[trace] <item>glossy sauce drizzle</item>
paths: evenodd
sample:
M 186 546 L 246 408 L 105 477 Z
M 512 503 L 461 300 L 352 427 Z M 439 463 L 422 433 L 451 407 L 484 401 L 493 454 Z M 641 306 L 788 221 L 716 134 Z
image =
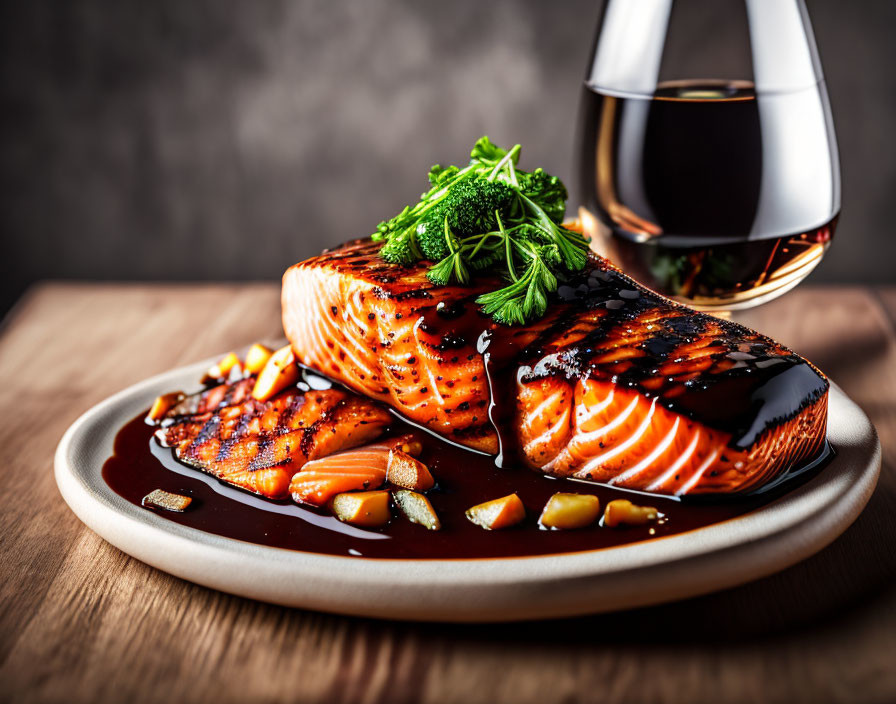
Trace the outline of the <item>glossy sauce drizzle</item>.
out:
M 496 468 L 492 457 L 471 452 L 427 436 L 421 459 L 428 465 L 439 484 L 428 495 L 443 524 L 442 531 L 429 531 L 408 521 L 397 511 L 385 529 L 365 531 L 342 523 L 330 515 L 288 502 L 275 502 L 241 491 L 176 461 L 170 449 L 162 448 L 153 437 L 154 428 L 144 423 L 142 415 L 125 424 L 116 437 L 113 454 L 101 470 L 105 482 L 118 494 L 138 507 L 144 496 L 157 488 L 192 497 L 192 504 L 185 513 L 158 511 L 158 515 L 180 524 L 226 537 L 267 546 L 342 556 L 432 559 L 518 557 L 602 549 L 683 533 L 743 515 L 775 499 L 786 487 L 759 496 L 725 503 L 691 503 L 564 479 L 553 479 L 531 471 Z M 665 517 L 657 523 L 640 527 L 608 528 L 598 525 L 575 531 L 549 531 L 538 528 L 537 519 L 545 503 L 557 490 L 597 495 L 602 507 L 615 498 L 627 498 L 638 504 L 655 506 Z M 525 523 L 505 531 L 486 531 L 468 521 L 463 512 L 472 505 L 516 491 L 527 509 Z M 397 420 L 393 432 L 409 432 L 412 428 Z

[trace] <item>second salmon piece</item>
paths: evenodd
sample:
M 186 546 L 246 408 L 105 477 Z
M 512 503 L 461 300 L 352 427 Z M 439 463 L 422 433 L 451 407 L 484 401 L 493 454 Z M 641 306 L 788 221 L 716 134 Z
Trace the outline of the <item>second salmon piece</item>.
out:
M 369 442 L 380 435 L 392 420 L 389 413 L 377 404 L 347 392 L 335 389 L 303 391 L 297 388 L 288 389 L 266 402 L 260 402 L 250 397 L 255 378 L 248 378 L 229 384 L 223 384 L 190 396 L 168 411 L 156 436 L 163 446 L 172 447 L 178 460 L 207 472 L 228 483 L 269 498 L 278 499 L 288 498 L 290 480 L 308 461 Z
M 408 439 L 405 435 L 370 445 L 366 445 L 308 462 L 302 469 L 293 476 L 289 488 L 290 495 L 298 503 L 322 507 L 338 494 L 351 491 L 365 491 L 380 488 L 386 481 L 387 468 L 390 451 L 405 444 Z

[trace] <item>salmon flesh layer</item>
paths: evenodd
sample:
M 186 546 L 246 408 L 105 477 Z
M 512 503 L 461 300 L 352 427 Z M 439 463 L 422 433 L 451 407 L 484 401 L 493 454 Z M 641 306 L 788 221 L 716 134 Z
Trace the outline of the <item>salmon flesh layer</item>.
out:
M 426 279 L 427 263 L 404 267 L 386 263 L 377 256 L 380 244 L 360 239 L 291 267 L 284 275 L 282 297 L 284 328 L 299 361 L 376 400 L 388 403 L 405 417 L 453 441 L 487 453 L 514 454 L 525 463 L 544 472 L 664 494 L 729 493 L 755 489 L 821 452 L 826 432 L 828 381 L 814 366 L 781 345 L 747 328 L 693 311 L 641 287 L 602 258 L 592 254 L 585 271 L 559 287 L 543 320 L 528 326 L 511 328 L 493 323 L 474 302 L 475 297 L 504 283 L 483 278 L 470 287 L 434 286 Z
M 288 498 L 290 479 L 308 462 L 368 442 L 381 434 L 391 421 L 390 414 L 376 403 L 339 389 L 313 390 L 290 388 L 266 402 L 258 402 L 250 395 L 257 379 L 250 377 L 218 385 L 188 397 L 168 411 L 156 436 L 163 446 L 172 447 L 177 458 L 186 464 L 199 468 L 226 482 L 269 498 L 279 499 Z

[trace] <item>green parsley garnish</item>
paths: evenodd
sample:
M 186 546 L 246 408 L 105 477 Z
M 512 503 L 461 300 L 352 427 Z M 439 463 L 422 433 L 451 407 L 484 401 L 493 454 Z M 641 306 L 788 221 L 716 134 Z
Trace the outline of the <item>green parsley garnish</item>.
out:
M 556 290 L 566 273 L 582 270 L 587 262 L 588 242 L 583 236 L 562 226 L 568 194 L 563 182 L 539 168 L 529 173 L 517 168 L 521 147 L 519 143 L 509 150 L 501 149 L 484 136 L 473 147 L 470 163 L 464 167 L 434 165 L 429 172 L 430 188 L 415 205 L 406 207 L 396 216 L 379 224 L 373 239 L 386 241 L 379 254 L 388 262 L 409 264 L 422 260 L 434 262 L 427 276 L 436 285 L 467 284 L 478 274 L 497 272 L 508 281 L 506 286 L 479 296 L 476 300 L 495 321 L 508 325 L 523 324 L 541 318 L 547 309 L 547 294 Z

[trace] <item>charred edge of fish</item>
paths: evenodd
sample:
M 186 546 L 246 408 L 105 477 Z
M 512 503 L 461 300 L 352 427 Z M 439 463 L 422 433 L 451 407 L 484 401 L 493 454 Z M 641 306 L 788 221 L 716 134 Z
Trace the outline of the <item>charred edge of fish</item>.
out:
M 219 415 L 213 414 L 203 426 L 184 452 L 185 455 L 193 455 L 202 445 L 211 440 L 219 438 L 221 427 L 221 419 Z
M 343 397 L 335 404 L 323 412 L 319 418 L 306 428 L 304 428 L 302 434 L 299 445 L 300 449 L 305 456 L 309 458 L 314 440 L 318 432 L 326 425 L 334 421 L 338 409 L 345 407 L 347 399 Z

